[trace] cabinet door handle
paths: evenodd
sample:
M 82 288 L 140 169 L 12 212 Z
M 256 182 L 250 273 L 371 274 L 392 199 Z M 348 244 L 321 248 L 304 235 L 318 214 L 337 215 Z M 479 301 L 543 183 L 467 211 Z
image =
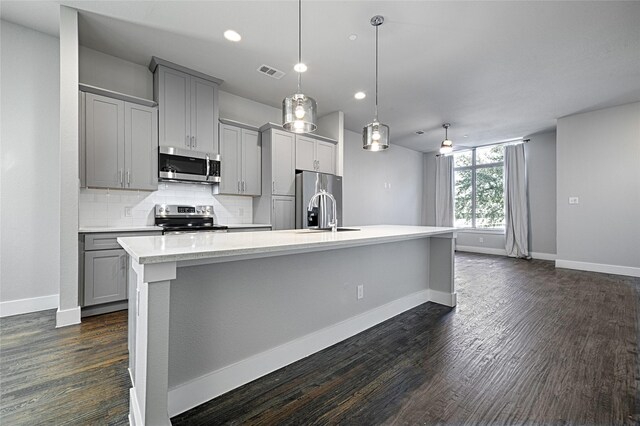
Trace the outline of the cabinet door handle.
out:
M 126 176 L 127 186 L 130 186 L 130 170 L 127 170 L 126 172 Z
M 185 138 L 185 145 L 188 147 L 190 147 L 190 139 L 189 135 L 186 135 Z
M 191 139 L 191 144 L 192 148 L 196 148 L 197 146 L 197 140 L 195 136 L 192 136 Z
M 118 172 L 118 177 L 120 185 L 123 186 L 123 173 L 122 169 L 119 169 Z
M 237 190 L 239 194 L 241 191 L 240 181 L 237 181 Z
M 246 192 L 246 186 L 245 181 L 242 181 L 242 192 Z

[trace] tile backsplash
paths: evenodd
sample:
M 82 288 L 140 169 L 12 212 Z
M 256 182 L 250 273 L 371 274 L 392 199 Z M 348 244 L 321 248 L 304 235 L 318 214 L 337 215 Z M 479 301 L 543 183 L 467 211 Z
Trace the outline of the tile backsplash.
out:
M 158 190 L 153 192 L 106 189 L 81 189 L 79 196 L 79 226 L 129 226 L 150 225 L 154 224 L 154 206 L 158 204 L 213 205 L 217 224 L 230 224 L 253 223 L 253 198 L 244 196 L 218 195 L 212 195 L 212 187 L 208 185 L 169 183 L 159 183 Z

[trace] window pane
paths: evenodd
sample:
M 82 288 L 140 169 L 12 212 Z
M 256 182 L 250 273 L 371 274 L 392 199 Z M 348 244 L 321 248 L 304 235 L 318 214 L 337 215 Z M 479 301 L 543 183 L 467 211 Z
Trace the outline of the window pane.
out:
M 504 149 L 502 145 L 495 145 L 476 149 L 476 164 L 480 165 L 492 163 L 503 162 L 504 158 Z
M 504 210 L 503 167 L 478 168 L 476 172 L 476 228 L 499 228 L 505 226 Z
M 460 170 L 455 172 L 455 215 L 454 226 L 459 227 L 472 227 L 472 170 Z
M 472 163 L 472 152 L 470 151 L 454 154 L 454 167 L 461 167 L 470 166 Z

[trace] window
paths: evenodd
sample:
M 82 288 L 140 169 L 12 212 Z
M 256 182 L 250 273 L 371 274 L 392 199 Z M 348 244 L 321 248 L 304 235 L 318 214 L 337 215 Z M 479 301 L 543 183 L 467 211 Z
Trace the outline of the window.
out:
M 455 215 L 454 226 L 462 228 L 492 229 L 505 227 L 504 184 L 504 145 L 485 146 L 454 154 L 455 192 Z

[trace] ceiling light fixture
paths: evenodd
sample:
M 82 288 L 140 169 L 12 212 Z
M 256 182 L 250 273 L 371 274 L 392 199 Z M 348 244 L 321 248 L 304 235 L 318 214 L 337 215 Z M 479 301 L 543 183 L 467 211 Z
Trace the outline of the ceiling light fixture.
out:
M 300 62 L 294 66 L 294 70 L 297 72 L 302 73 L 307 71 L 307 67 L 306 64 Z
M 241 35 L 235 31 L 230 29 L 224 32 L 224 37 L 228 40 L 234 42 L 239 42 L 241 39 Z
M 363 149 L 373 151 L 379 151 L 387 149 L 389 146 L 389 126 L 386 125 L 379 122 L 378 117 L 378 27 L 384 23 L 384 16 L 376 15 L 370 19 L 371 25 L 375 27 L 375 51 L 375 114 L 373 122 L 366 125 L 363 130 Z
M 296 133 L 309 133 L 315 131 L 317 127 L 316 121 L 317 107 L 316 101 L 312 98 L 303 94 L 301 90 L 301 74 L 303 71 L 298 71 L 298 81 L 296 93 L 287 97 L 283 101 L 282 111 L 283 117 L 283 127 L 287 130 Z M 301 58 L 301 0 L 298 0 L 298 63 L 296 66 L 303 64 Z
M 448 139 L 448 129 L 451 125 L 448 123 L 446 123 L 441 126 L 445 129 L 445 140 L 442 141 L 440 149 L 440 154 L 448 154 L 452 152 L 453 150 L 453 143 L 452 141 Z
M 366 94 L 365 93 L 360 91 L 360 92 L 355 93 L 354 96 L 355 99 L 360 100 L 364 99 L 366 96 Z

